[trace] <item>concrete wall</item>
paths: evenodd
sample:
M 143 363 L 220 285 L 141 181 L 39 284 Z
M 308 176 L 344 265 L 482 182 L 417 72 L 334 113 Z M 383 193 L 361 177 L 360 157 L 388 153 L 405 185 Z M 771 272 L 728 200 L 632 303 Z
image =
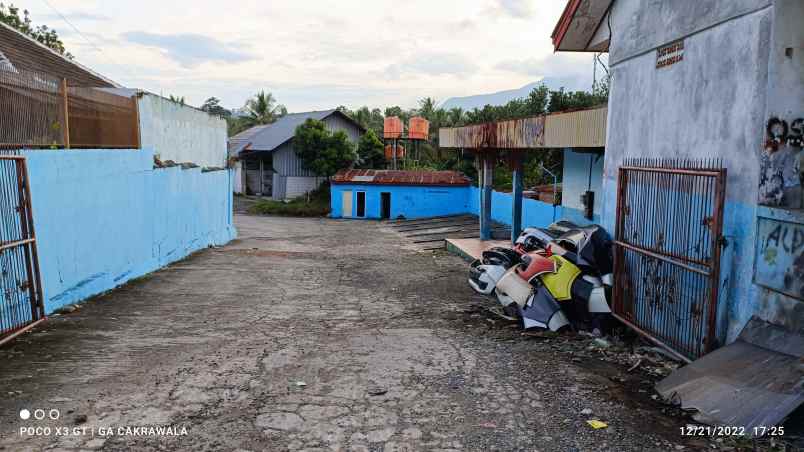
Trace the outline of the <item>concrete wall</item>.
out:
M 761 316 L 794 331 L 804 331 L 804 249 L 796 232 L 804 230 L 804 211 L 783 208 L 760 206 L 757 213 L 759 224 L 772 224 L 776 227 L 781 227 L 782 235 L 777 241 L 778 246 L 773 247 L 773 230 L 768 236 L 763 229 L 758 231 L 757 238 L 754 282 L 758 283 L 758 295 L 751 309 Z M 791 124 L 796 118 L 804 118 L 804 27 L 802 23 L 804 16 L 804 2 L 797 0 L 775 0 L 773 31 L 773 43 L 770 49 L 766 121 L 772 117 L 777 117 Z M 772 155 L 763 159 L 763 170 L 782 175 L 786 195 L 796 192 L 801 197 L 802 150 L 786 144 Z M 784 203 L 793 207 L 804 207 L 786 198 Z M 774 280 L 781 284 L 768 284 Z M 746 313 L 741 311 L 743 321 Z
M 202 167 L 226 168 L 227 150 L 227 125 L 225 120 L 188 106 L 184 106 L 159 96 L 145 93 L 138 99 L 141 145 L 143 149 L 152 149 L 162 161 L 171 160 L 178 163 L 194 163 Z
M 352 214 L 357 215 L 357 197 L 355 193 L 361 191 L 366 191 L 366 218 L 373 219 L 379 219 L 381 215 L 381 192 L 391 192 L 391 219 L 403 216 L 407 219 L 460 214 L 470 212 L 469 187 L 408 186 L 369 185 L 351 184 L 334 184 L 331 188 L 331 218 L 343 218 L 342 201 L 342 192 L 347 191 L 352 191 Z
M 763 158 L 764 130 L 769 113 L 792 114 L 803 109 L 801 51 L 792 59 L 784 60 L 784 46 L 801 46 L 801 2 L 796 0 L 737 0 L 726 2 L 714 0 L 681 0 L 670 2 L 646 2 L 638 0 L 618 0 L 611 11 L 611 84 L 606 152 L 603 182 L 602 216 L 605 228 L 612 230 L 616 216 L 616 170 L 627 157 L 670 158 L 720 158 L 728 171 L 724 231 L 728 241 L 722 266 L 720 308 L 728 315 L 721 337 L 732 341 L 754 313 L 776 324 L 791 324 L 792 307 L 781 309 L 761 307 L 770 296 L 762 296 L 760 288 L 752 282 L 755 261 L 760 169 Z M 683 60 L 666 67 L 656 68 L 657 47 L 679 39 L 685 40 Z M 778 308 L 778 296 L 773 294 L 774 302 Z
M 183 258 L 195 251 L 214 245 L 223 245 L 235 237 L 232 214 L 233 172 L 228 170 L 202 172 L 200 168 L 184 170 L 179 167 L 153 169 L 153 152 L 149 150 L 116 150 L 48 151 L 38 150 L 24 152 L 28 160 L 34 220 L 36 230 L 46 311 L 51 312 L 60 307 L 108 290 Z
M 576 152 L 571 149 L 566 149 L 564 153 L 562 191 L 562 205 L 582 212 L 584 208 L 580 198 L 582 194 L 589 190 L 595 192 L 594 214 L 599 215 L 602 210 L 602 185 L 604 161 L 603 154 L 585 153 Z M 591 177 L 591 189 L 590 186 L 590 175 Z
M 584 218 L 582 210 L 560 205 L 558 206 L 532 199 L 523 199 L 522 224 L 523 228 L 530 227 L 537 227 L 544 228 L 557 221 L 566 220 L 579 225 L 585 225 L 599 223 L 600 217 L 595 215 L 592 220 Z M 492 191 L 492 220 L 510 226 L 512 222 L 513 195 L 508 193 Z M 480 200 L 481 190 L 474 186 L 469 188 L 469 193 L 471 209 L 469 212 L 476 215 L 480 215 Z M 612 235 L 614 230 L 609 230 Z

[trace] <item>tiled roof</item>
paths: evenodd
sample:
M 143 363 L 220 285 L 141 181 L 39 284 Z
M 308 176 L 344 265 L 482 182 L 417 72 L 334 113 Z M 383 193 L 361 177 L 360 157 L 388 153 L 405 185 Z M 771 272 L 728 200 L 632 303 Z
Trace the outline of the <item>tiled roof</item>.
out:
M 334 184 L 357 184 L 380 185 L 413 185 L 436 186 L 467 186 L 471 184 L 471 180 L 460 172 L 452 171 L 405 171 L 383 170 L 359 169 L 357 170 L 343 170 L 338 172 L 333 178 L 331 182 Z

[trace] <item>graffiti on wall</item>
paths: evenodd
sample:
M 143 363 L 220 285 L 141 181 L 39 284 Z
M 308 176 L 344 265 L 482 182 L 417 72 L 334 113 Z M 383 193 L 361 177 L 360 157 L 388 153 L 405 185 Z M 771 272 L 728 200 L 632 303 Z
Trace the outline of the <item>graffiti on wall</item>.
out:
M 804 224 L 800 224 L 773 219 L 760 217 L 758 221 L 758 234 L 756 262 L 754 279 L 756 283 L 765 287 L 785 294 L 798 299 L 804 300 Z
M 804 196 L 802 192 L 804 177 L 804 165 L 802 151 L 804 144 L 804 118 L 798 118 L 789 121 L 778 117 L 772 117 L 767 121 L 766 130 L 765 151 L 762 156 L 759 192 L 759 203 L 765 205 L 792 208 L 804 208 Z

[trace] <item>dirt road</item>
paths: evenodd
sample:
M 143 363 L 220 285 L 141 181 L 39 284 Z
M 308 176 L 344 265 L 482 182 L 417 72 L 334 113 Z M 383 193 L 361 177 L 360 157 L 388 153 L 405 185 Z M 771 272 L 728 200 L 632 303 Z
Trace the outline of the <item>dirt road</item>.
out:
M 480 313 L 486 300 L 473 294 L 465 282 L 466 264 L 454 256 L 419 253 L 406 246 L 399 237 L 370 222 L 236 216 L 240 239 L 223 248 L 206 250 L 154 274 L 86 303 L 76 312 L 50 319 L 45 325 L 0 350 L 0 449 L 194 450 L 509 451 L 669 450 L 682 443 L 677 430 L 684 421 L 662 414 L 658 403 L 632 396 L 612 375 L 621 371 L 603 363 L 589 362 L 561 351 L 561 343 L 520 338 L 517 330 Z M 58 410 L 58 420 L 19 419 L 21 409 Z M 51 427 L 51 435 L 21 434 L 20 427 Z M 151 436 L 146 426 L 169 426 L 174 430 Z M 586 423 L 590 419 L 604 420 L 609 428 L 595 430 Z M 69 427 L 64 436 L 54 434 L 56 427 Z

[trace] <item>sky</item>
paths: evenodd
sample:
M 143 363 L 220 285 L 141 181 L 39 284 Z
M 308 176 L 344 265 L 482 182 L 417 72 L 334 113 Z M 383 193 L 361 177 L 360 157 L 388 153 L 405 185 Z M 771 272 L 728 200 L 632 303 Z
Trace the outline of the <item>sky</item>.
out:
M 550 36 L 566 2 L 561 0 L 245 0 L 230 1 L 188 0 L 15 0 L 15 5 L 29 10 L 34 23 L 54 27 L 76 60 L 126 87 L 139 88 L 159 94 L 184 96 L 189 104 L 198 106 L 214 95 L 228 108 L 241 107 L 250 96 L 261 90 L 269 91 L 292 112 L 333 108 L 342 105 L 352 108 L 392 106 L 415 107 L 418 99 L 429 96 L 441 101 L 450 97 L 472 95 L 517 88 L 545 77 L 588 81 L 591 88 L 593 62 L 590 54 L 553 53 Z

